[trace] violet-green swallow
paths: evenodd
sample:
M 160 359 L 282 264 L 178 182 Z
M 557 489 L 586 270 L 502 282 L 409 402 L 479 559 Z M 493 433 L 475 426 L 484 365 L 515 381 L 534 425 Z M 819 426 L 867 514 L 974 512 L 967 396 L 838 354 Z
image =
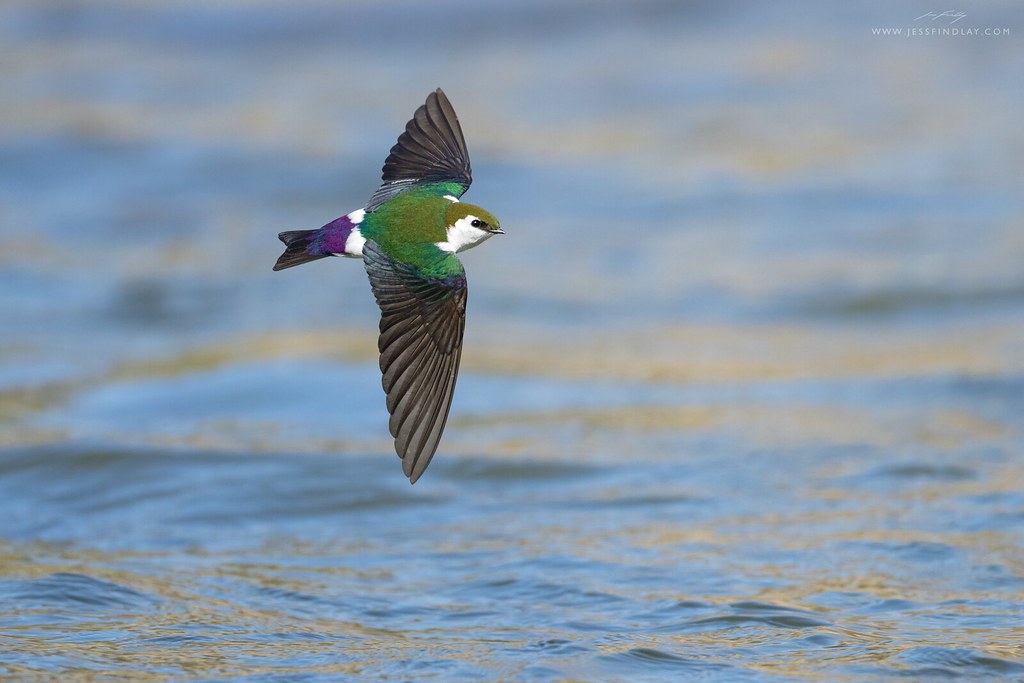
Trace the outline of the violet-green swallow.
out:
M 476 245 L 495 234 L 504 234 L 497 219 L 485 209 L 458 201 L 471 184 L 471 166 L 465 140 L 454 109 L 441 89 L 436 89 L 416 111 L 383 164 L 382 183 L 365 206 L 316 229 L 281 232 L 278 237 L 287 247 L 274 266 L 276 271 L 330 256 L 362 258 L 375 298 L 381 310 L 378 345 L 387 408 L 391 416 L 389 428 L 405 473 L 414 484 L 426 469 L 438 446 L 451 404 L 459 366 L 465 321 L 467 286 L 464 267 L 455 254 Z

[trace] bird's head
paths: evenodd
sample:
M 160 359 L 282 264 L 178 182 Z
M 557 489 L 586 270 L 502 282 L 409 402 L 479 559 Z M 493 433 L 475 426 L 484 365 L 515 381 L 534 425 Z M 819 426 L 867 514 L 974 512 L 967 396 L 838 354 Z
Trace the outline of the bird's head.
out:
M 497 218 L 487 211 L 477 206 L 455 201 L 450 204 L 446 210 L 447 241 L 438 245 L 443 249 L 454 253 L 473 247 L 495 234 L 504 234 Z

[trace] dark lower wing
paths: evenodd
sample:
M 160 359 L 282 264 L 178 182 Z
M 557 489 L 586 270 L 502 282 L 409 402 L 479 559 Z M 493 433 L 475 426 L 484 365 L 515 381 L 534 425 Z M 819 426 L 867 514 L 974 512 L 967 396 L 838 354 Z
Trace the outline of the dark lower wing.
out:
M 375 297 L 382 313 L 378 345 L 383 384 L 391 417 L 389 425 L 396 449 L 403 462 L 403 470 L 413 484 L 420 477 L 436 451 L 448 416 L 458 372 L 464 331 L 467 290 L 465 276 L 461 270 L 445 278 L 425 278 L 410 266 L 396 262 L 381 251 L 375 242 L 367 241 L 363 248 L 363 259 Z

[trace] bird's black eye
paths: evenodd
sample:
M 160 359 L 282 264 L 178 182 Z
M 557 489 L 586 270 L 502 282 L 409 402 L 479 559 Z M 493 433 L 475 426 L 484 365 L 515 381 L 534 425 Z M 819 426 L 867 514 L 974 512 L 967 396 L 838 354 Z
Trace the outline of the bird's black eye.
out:
M 476 228 L 480 228 L 486 225 L 484 222 L 478 219 L 475 219 L 471 221 L 471 226 Z

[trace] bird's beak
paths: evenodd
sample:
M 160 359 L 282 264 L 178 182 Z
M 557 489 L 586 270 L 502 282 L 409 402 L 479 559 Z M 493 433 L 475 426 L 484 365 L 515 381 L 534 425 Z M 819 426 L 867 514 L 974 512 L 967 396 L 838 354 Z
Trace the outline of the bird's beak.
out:
M 505 232 L 499 227 L 492 230 L 492 234 L 505 234 Z

